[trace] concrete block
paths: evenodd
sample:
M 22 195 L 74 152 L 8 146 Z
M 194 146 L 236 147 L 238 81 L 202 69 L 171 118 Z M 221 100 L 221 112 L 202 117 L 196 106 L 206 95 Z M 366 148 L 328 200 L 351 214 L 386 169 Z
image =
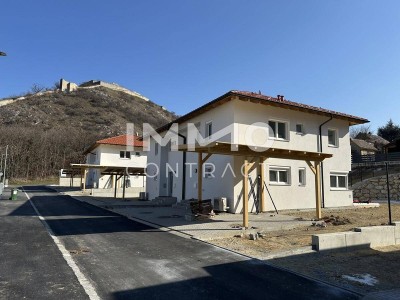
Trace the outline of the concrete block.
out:
M 345 234 L 343 233 L 326 233 L 328 234 L 324 234 L 312 235 L 312 248 L 318 251 L 329 250 L 334 249 L 345 248 L 346 246 Z
M 345 238 L 345 243 L 347 248 L 355 247 L 368 248 L 370 247 L 370 241 L 360 232 L 344 232 Z
M 363 236 L 363 238 L 369 241 L 371 246 L 373 247 L 380 246 L 385 246 L 394 245 L 395 243 L 395 226 L 389 225 L 385 226 L 377 226 L 365 227 L 355 228 L 355 232 L 360 232 Z
M 395 228 L 395 239 L 400 239 L 400 222 L 398 221 L 394 222 L 393 223 L 393 224 Z

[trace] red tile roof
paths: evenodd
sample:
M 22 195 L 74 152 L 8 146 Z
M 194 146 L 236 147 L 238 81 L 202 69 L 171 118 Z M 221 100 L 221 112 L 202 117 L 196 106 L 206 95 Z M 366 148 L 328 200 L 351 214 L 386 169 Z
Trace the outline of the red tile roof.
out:
M 229 101 L 235 96 L 244 101 L 250 101 L 266 105 L 277 106 L 288 109 L 306 112 L 316 114 L 330 116 L 341 119 L 348 120 L 350 125 L 361 124 L 369 122 L 367 119 L 348 114 L 313 106 L 308 105 L 283 99 L 280 99 L 252 92 L 245 91 L 231 90 L 223 95 L 184 115 L 173 121 L 157 129 L 158 133 L 167 130 L 174 123 L 180 124 L 213 108 Z
M 138 136 L 128 135 L 119 135 L 121 136 L 117 136 L 100 140 L 96 141 L 96 144 L 101 144 L 120 145 L 126 146 L 128 145 L 132 146 L 143 147 L 143 143 Z
M 239 95 L 255 98 L 266 101 L 271 103 L 275 103 L 285 105 L 287 105 L 289 109 L 291 107 L 295 107 L 305 109 L 311 112 L 318 112 L 330 114 L 334 116 L 357 120 L 363 123 L 368 121 L 367 119 L 348 114 L 335 111 L 305 104 L 299 103 L 284 99 L 280 99 L 269 96 L 267 96 L 257 93 L 245 91 L 241 91 L 233 90 L 232 93 Z
M 141 138 L 139 136 L 129 135 L 119 135 L 121 136 L 117 136 L 100 140 L 97 141 L 87 149 L 84 152 L 84 154 L 88 154 L 90 152 L 98 146 L 104 144 L 113 145 L 130 146 L 139 147 L 143 147 L 143 141 L 139 139 Z

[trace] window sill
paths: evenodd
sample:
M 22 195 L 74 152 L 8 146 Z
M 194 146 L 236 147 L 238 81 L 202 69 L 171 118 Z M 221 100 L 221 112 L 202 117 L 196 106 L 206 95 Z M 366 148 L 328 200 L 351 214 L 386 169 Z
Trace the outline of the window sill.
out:
M 303 132 L 296 132 L 296 135 L 304 136 L 306 134 Z
M 331 191 L 349 191 L 349 189 L 347 188 L 330 188 Z
M 335 148 L 339 148 L 339 146 L 337 145 L 328 144 L 328 147 Z
M 267 139 L 272 140 L 285 142 L 289 142 L 291 140 L 287 139 L 277 138 L 270 137 Z
M 292 184 L 288 183 L 284 183 L 274 182 L 270 182 L 269 185 L 274 186 L 289 186 Z
M 300 184 L 297 186 L 302 187 L 306 187 L 306 184 Z

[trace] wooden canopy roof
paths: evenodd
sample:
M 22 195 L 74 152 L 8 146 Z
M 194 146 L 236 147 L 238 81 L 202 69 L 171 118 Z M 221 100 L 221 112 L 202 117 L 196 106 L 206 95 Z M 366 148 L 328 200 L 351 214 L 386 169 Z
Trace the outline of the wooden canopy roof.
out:
M 143 167 L 133 167 L 111 166 L 106 166 L 91 164 L 71 164 L 71 168 L 74 169 L 100 169 L 102 175 L 125 175 L 123 174 L 130 175 L 144 175 L 145 173 L 145 168 Z
M 180 145 L 179 144 L 178 151 L 193 152 L 209 154 L 214 154 L 236 156 L 259 157 L 271 158 L 286 159 L 312 161 L 323 161 L 324 159 L 332 157 L 332 154 L 306 151 L 294 150 L 283 149 L 277 148 L 258 148 L 252 147 L 253 149 L 246 145 L 238 144 L 233 144 L 225 142 L 213 142 L 205 146 L 201 146 L 197 145 L 195 146 L 186 144 Z M 232 146 L 234 150 L 231 149 Z

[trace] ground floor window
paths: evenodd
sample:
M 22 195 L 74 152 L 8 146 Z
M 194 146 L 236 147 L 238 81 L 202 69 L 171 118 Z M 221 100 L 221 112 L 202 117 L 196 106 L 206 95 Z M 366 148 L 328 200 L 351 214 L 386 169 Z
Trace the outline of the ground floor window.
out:
M 299 185 L 304 186 L 306 185 L 306 169 L 304 168 L 299 168 Z
M 290 168 L 286 167 L 270 167 L 269 174 L 269 178 L 270 184 L 285 185 L 289 185 L 290 183 Z
M 346 190 L 347 188 L 347 173 L 331 173 L 330 176 L 330 181 L 331 189 L 334 190 Z

